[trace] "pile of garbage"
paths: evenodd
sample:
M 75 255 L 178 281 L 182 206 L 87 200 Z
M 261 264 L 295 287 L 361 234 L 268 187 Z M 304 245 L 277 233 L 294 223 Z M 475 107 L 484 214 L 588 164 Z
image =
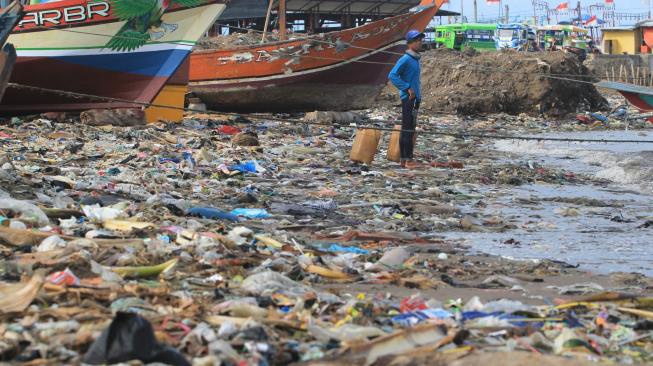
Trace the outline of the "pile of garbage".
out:
M 468 207 L 483 207 L 486 197 L 460 192 L 461 184 L 523 184 L 530 179 L 564 184 L 586 182 L 588 177 L 533 164 L 486 163 L 489 155 L 478 143 L 455 139 L 426 137 L 420 141 L 422 157 L 434 163 L 422 172 L 403 172 L 387 165 L 363 166 L 347 161 L 345 153 L 351 145 L 351 130 L 329 128 L 308 130 L 273 122 L 253 124 L 243 118 L 212 118 L 197 115 L 181 124 L 119 127 L 55 123 L 46 119 L 22 120 L 16 118 L 0 128 L 0 254 L 0 361 L 36 364 L 109 364 L 133 361 L 179 365 L 313 365 L 432 364 L 433 358 L 474 362 L 494 352 L 528 352 L 532 358 L 543 354 L 622 363 L 653 362 L 653 302 L 647 277 L 627 276 L 620 280 L 596 279 L 558 261 L 515 262 L 484 255 L 471 255 L 438 235 L 442 230 L 475 231 L 510 230 L 513 224 L 499 217 L 470 212 Z M 561 276 L 578 279 L 571 284 L 554 281 Z
M 591 83 L 594 79 L 591 74 L 575 55 L 559 52 L 549 52 L 527 53 L 509 51 L 480 53 L 473 50 L 462 52 L 445 49 L 439 49 L 425 52 L 422 58 L 422 82 L 423 98 L 422 107 L 434 112 L 445 112 L 469 115 L 505 112 L 511 114 L 526 113 L 530 115 L 559 117 L 578 112 L 605 110 L 608 106 L 606 101 Z M 390 84 L 379 96 L 378 100 L 397 102 L 397 92 Z M 547 74 L 556 75 L 560 78 L 543 77 L 537 74 Z M 580 80 L 586 83 L 580 83 L 573 80 Z

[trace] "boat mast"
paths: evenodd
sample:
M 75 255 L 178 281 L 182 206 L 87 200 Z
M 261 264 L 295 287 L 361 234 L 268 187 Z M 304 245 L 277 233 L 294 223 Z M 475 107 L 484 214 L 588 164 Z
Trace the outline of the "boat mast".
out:
M 261 43 L 264 43 L 266 40 L 266 38 L 270 22 L 271 14 L 273 6 L 274 0 L 269 0 L 269 3 L 267 11 L 266 17 Z
M 286 28 L 286 0 L 279 0 L 279 26 L 280 40 L 286 40 L 287 33 Z

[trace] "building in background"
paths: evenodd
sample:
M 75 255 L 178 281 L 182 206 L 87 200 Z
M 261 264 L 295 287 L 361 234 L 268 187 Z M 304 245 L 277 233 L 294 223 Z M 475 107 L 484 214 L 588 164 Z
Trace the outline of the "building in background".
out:
M 322 1 L 318 0 L 285 0 L 287 28 L 295 32 L 315 34 L 352 28 L 366 24 L 370 22 L 404 13 L 419 4 L 420 0 L 390 0 L 386 1 L 368 0 L 355 1 L 339 0 Z M 267 11 L 269 4 L 269 0 L 232 0 L 229 5 L 212 30 L 210 35 L 227 34 L 237 28 L 263 30 Z M 277 12 L 279 1 L 275 0 L 272 7 L 273 11 L 271 18 L 272 29 L 278 28 L 278 16 Z M 437 16 L 458 16 L 458 13 L 440 9 Z

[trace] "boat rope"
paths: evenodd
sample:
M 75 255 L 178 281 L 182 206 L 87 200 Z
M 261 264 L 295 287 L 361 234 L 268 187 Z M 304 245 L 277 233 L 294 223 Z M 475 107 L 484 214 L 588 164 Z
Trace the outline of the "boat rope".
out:
M 194 109 L 183 107 L 178 107 L 138 101 L 132 101 L 124 99 L 53 89 L 25 85 L 14 83 L 8 83 L 7 87 L 35 92 L 49 93 L 72 98 L 97 100 L 137 106 L 163 108 L 198 113 L 235 117 L 244 117 L 252 120 L 269 121 L 299 125 L 309 125 L 355 129 L 360 130 L 373 130 L 394 132 L 399 130 L 392 127 L 380 127 L 376 125 L 366 125 L 313 122 L 294 119 L 266 116 Z M 474 131 L 446 129 L 441 130 L 427 129 L 425 130 L 406 130 L 405 132 L 414 132 L 421 135 L 448 136 L 463 139 L 471 138 L 505 140 L 518 140 L 544 142 L 593 143 L 640 143 L 653 144 L 653 140 L 615 139 L 593 139 L 558 137 L 548 137 L 481 133 Z M 393 121 L 379 120 L 378 123 L 394 123 Z

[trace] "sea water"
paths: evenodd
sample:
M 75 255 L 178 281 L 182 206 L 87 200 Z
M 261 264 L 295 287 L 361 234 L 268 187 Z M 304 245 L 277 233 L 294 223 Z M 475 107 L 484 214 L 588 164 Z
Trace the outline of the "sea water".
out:
M 581 268 L 603 273 L 618 271 L 642 273 L 653 276 L 653 228 L 639 228 L 648 220 L 653 219 L 653 143 L 580 143 L 501 140 L 493 143 L 492 148 L 505 154 L 505 159 L 567 170 L 576 174 L 587 175 L 597 179 L 594 184 L 533 184 L 515 188 L 501 187 L 489 189 L 496 198 L 484 208 L 483 215 L 496 214 L 518 228 L 498 233 L 458 233 L 447 235 L 450 239 L 460 240 L 475 250 L 516 259 L 554 259 L 577 265 Z M 579 138 L 584 139 L 653 140 L 653 132 L 629 131 L 601 131 L 595 132 L 561 133 L 543 135 L 549 137 Z M 569 200 L 576 198 L 588 198 L 606 202 L 606 207 L 552 201 Z

